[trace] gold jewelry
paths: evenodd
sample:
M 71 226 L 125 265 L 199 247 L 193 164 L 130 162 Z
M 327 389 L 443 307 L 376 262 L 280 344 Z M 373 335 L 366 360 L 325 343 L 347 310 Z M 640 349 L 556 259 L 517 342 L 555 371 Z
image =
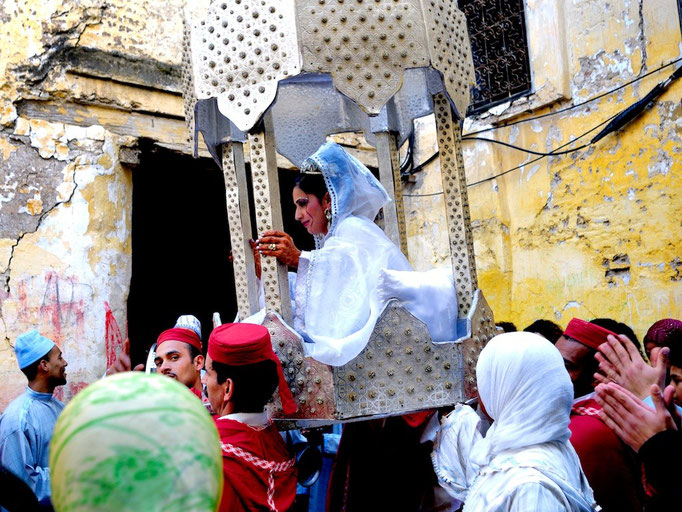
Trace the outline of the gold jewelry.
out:
M 302 163 L 300 168 L 300 172 L 304 174 L 317 174 L 321 175 L 322 171 L 316 161 L 310 158 L 308 158 Z
M 277 248 L 277 245 L 274 243 L 270 243 L 268 247 L 269 250 L 275 252 Z

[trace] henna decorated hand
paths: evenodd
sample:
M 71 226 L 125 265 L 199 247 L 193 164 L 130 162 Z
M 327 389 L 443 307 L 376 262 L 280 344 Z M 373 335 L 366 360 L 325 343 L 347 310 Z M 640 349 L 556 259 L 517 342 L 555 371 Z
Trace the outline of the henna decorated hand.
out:
M 281 262 L 292 268 L 297 269 L 301 252 L 295 245 L 292 239 L 287 233 L 281 231 L 272 230 L 264 232 L 258 241 L 258 249 L 261 255 L 266 256 L 274 256 Z

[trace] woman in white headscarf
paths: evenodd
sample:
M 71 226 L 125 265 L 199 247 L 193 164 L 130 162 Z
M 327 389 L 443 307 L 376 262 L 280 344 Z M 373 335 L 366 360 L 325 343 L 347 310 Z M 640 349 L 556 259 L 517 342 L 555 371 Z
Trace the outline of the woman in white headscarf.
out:
M 432 459 L 440 484 L 451 496 L 464 503 L 464 512 L 527 511 L 557 512 L 561 511 L 584 512 L 598 509 L 576 453 L 569 441 L 569 416 L 573 398 L 573 388 L 560 353 L 549 341 L 533 333 L 516 332 L 499 335 L 490 341 L 480 354 L 476 369 L 481 409 L 493 421 L 484 438 L 478 430 L 480 418 L 469 406 L 459 406 L 443 420 L 434 448 Z
M 267 231 L 258 240 L 261 254 L 275 257 L 296 270 L 296 276 L 290 276 L 294 314 L 294 328 L 304 337 L 307 354 L 326 364 L 343 365 L 360 353 L 367 343 L 377 320 L 388 299 L 395 297 L 401 300 L 412 313 L 426 323 L 434 341 L 453 341 L 456 337 L 457 305 L 455 292 L 450 269 L 415 273 L 402 253 L 373 221 L 382 207 L 391 200 L 385 189 L 365 166 L 335 143 L 326 143 L 301 165 L 301 174 L 293 191 L 297 219 L 314 236 L 316 248 L 312 251 L 299 251 L 287 233 L 279 231 Z

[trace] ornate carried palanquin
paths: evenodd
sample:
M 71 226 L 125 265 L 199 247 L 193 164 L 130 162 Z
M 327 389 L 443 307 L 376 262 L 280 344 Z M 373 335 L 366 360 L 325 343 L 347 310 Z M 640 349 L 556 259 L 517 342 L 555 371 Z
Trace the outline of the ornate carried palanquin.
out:
M 342 367 L 331 367 L 305 356 L 301 338 L 291 327 L 291 310 L 286 268 L 274 258 L 262 259 L 262 279 L 267 313 L 265 320 L 299 411 L 285 419 L 275 399 L 274 415 L 294 426 L 390 415 L 453 404 L 476 395 L 475 366 L 480 350 L 495 333 L 493 315 L 477 285 L 470 218 L 462 158 L 460 124 L 467 107 L 474 76 L 465 18 L 451 0 L 216 0 L 204 12 L 186 9 L 184 95 L 188 127 L 196 145 L 199 133 L 224 172 L 239 314 L 242 319 L 256 312 L 258 300 L 252 255 L 244 233 L 252 233 L 243 146 L 248 140 L 257 233 L 282 228 L 276 151 L 298 166 L 335 132 L 362 131 L 367 141 L 377 148 L 380 179 L 394 201 L 383 209 L 383 227 L 387 235 L 407 254 L 398 147 L 412 134 L 414 119 L 435 113 L 453 273 L 459 308 L 458 341 L 433 343 L 426 327 L 396 300 L 390 301 L 378 320 L 367 346 L 357 357 Z

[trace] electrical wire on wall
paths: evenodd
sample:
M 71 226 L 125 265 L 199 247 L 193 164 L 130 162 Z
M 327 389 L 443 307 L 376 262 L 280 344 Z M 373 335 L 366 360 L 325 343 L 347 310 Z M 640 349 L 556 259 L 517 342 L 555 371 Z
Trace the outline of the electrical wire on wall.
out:
M 572 153 L 593 145 L 607 135 L 620 129 L 637 117 L 659 97 L 669 86 L 672 82 L 682 76 L 682 66 L 676 69 L 671 76 L 660 82 L 645 96 L 622 111 L 614 115 L 575 138 L 549 152 L 539 152 L 494 139 L 473 136 L 478 134 L 527 122 L 562 113 L 579 107 L 613 93 L 650 75 L 682 61 L 681 57 L 613 89 L 578 104 L 545 114 L 470 133 L 463 136 L 462 140 L 471 140 L 503 145 L 538 157 L 497 174 L 466 185 L 472 187 L 485 182 L 493 180 L 544 158 Z M 408 152 L 401 168 L 406 167 L 401 177 L 406 180 L 410 175 L 420 171 L 438 156 L 438 151 L 422 163 L 414 167 L 407 161 L 411 160 L 413 139 L 409 141 Z M 588 142 L 576 147 L 561 151 L 567 146 L 583 138 L 605 124 L 608 125 L 603 129 Z M 402 194 L 407 197 L 424 197 L 442 194 L 441 192 L 426 194 Z

